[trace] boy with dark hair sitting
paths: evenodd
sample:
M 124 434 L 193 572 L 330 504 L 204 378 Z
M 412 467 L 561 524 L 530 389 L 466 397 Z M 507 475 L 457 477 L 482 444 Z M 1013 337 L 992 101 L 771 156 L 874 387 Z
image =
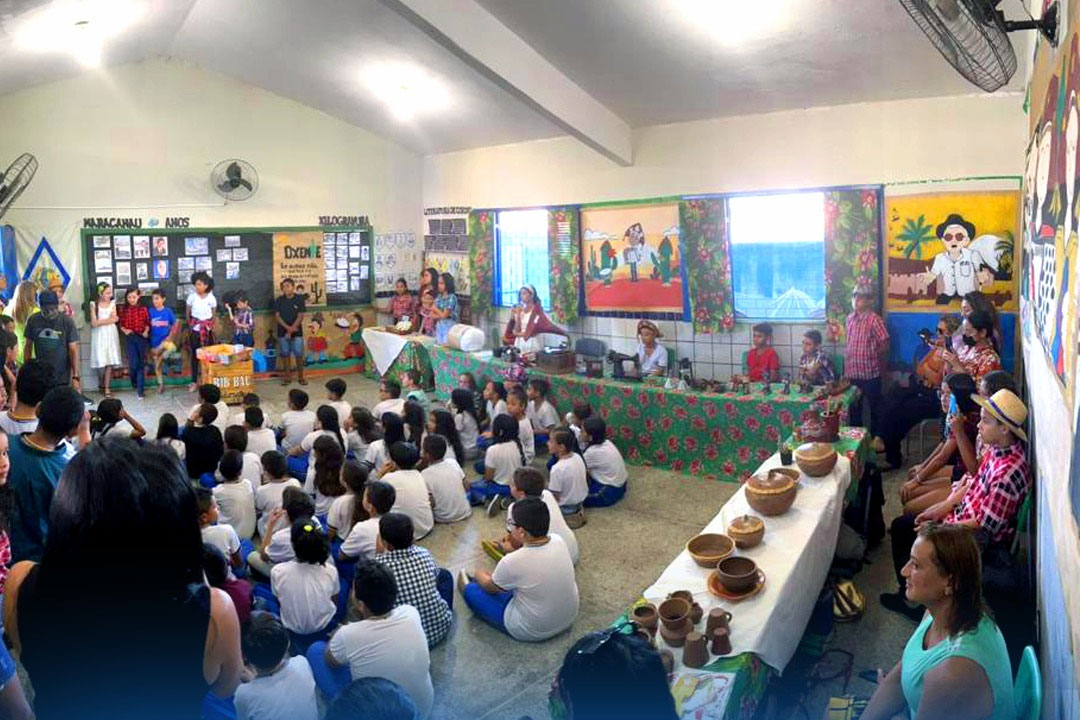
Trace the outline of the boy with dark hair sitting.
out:
M 511 535 L 521 547 L 500 560 L 492 574 L 478 569 L 472 579 L 462 570 L 458 578 L 458 588 L 470 608 L 477 616 L 520 641 L 537 642 L 547 639 L 569 628 L 578 614 L 579 598 L 572 561 L 565 544 L 560 537 L 549 535 L 551 512 L 540 498 L 525 498 L 515 502 L 511 509 L 513 525 Z
M 397 604 L 407 604 L 417 608 L 430 649 L 443 640 L 449 632 L 452 620 L 453 578 L 446 569 L 438 568 L 430 552 L 414 544 L 412 522 L 402 513 L 391 512 L 379 518 L 379 544 L 381 548 L 375 559 L 390 569 L 394 576 L 398 589 Z
M 406 395 L 405 399 L 414 401 L 421 405 L 426 416 L 431 411 L 431 404 L 430 400 L 420 385 L 422 378 L 420 372 L 414 369 L 408 369 L 402 376 L 402 390 Z
M 189 477 L 195 480 L 201 480 L 205 474 L 209 476 L 208 486 L 212 487 L 214 483 L 214 473 L 224 452 L 224 446 L 222 434 L 214 424 L 219 412 L 213 404 L 204 403 L 193 410 L 188 418 L 184 428 L 182 439 L 185 446 L 185 462 Z
M 255 393 L 247 393 L 243 395 L 240 409 L 230 415 L 229 425 L 240 425 L 244 424 L 245 418 L 245 411 L 249 408 L 257 408 L 261 407 L 261 398 Z
M 248 434 L 247 450 L 260 458 L 265 452 L 276 451 L 278 446 L 276 437 L 273 431 L 265 426 L 265 416 L 263 410 L 259 407 L 249 407 L 244 410 L 243 417 L 243 425 L 246 429 Z
M 306 652 L 317 685 L 327 698 L 332 700 L 353 680 L 368 677 L 381 677 L 397 684 L 409 695 L 419 712 L 419 718 L 427 717 L 433 704 L 433 688 L 430 675 L 430 657 L 427 641 L 418 611 L 411 605 L 397 603 L 398 588 L 393 573 L 383 564 L 373 561 L 360 561 L 356 568 L 354 586 L 354 607 L 361 620 L 341 626 L 327 642 L 314 642 Z
M 746 354 L 746 370 L 750 381 L 779 381 L 780 365 L 779 356 L 771 346 L 772 341 L 773 329 L 769 323 L 760 323 L 752 327 L 752 338 L 753 346 Z
M 362 505 L 369 516 L 366 520 L 355 522 L 340 548 L 338 555 L 341 562 L 359 559 L 373 559 L 377 551 L 380 518 L 391 511 L 396 501 L 396 492 L 394 486 L 379 480 L 366 484 Z
M 213 422 L 214 426 L 218 428 L 219 432 L 224 436 L 225 431 L 229 424 L 229 417 L 230 411 L 228 406 L 222 399 L 221 389 L 211 383 L 205 383 L 198 386 L 198 394 L 200 403 L 192 407 L 188 414 L 191 415 L 201 404 L 209 404 L 215 407 L 217 411 L 217 416 Z
M 260 548 L 248 555 L 248 565 L 269 578 L 271 565 L 293 560 L 295 556 L 291 536 L 291 529 L 296 520 L 306 518 L 321 530 L 321 526 L 315 515 L 315 501 L 301 489 L 293 486 L 285 487 L 282 497 L 283 506 L 271 512 L 266 523 L 266 533 L 261 539 Z
M 379 402 L 371 409 L 372 415 L 379 420 L 385 412 L 390 412 L 400 415 L 402 415 L 405 401 L 401 398 L 402 386 L 397 380 L 387 377 L 380 382 L 379 389 Z
M 238 720 L 317 720 L 318 712 L 314 678 L 307 659 L 302 656 L 289 657 L 290 636 L 279 618 L 268 612 L 255 612 L 242 629 L 241 647 L 245 664 L 256 675 L 253 679 L 241 685 L 236 691 L 234 699 Z
M 316 420 L 316 415 L 313 411 L 306 409 L 309 402 L 309 395 L 304 391 L 295 388 L 289 391 L 287 402 L 289 410 L 282 414 L 281 434 L 280 441 L 282 451 L 287 454 L 294 447 L 299 445 L 307 435 L 313 431 Z
M 576 537 L 559 508 L 558 502 L 552 493 L 545 487 L 546 483 L 541 471 L 532 467 L 522 467 L 514 471 L 510 486 L 511 497 L 516 501 L 528 497 L 541 499 L 548 508 L 550 520 L 549 534 L 559 536 L 565 543 L 575 567 L 579 559 L 579 548 Z M 513 534 L 512 506 L 507 510 L 506 523 L 507 532 L 500 540 L 481 540 L 481 547 L 487 555 L 497 562 L 505 555 L 522 547 Z
M 352 407 L 344 398 L 347 388 L 346 382 L 340 378 L 333 378 L 325 383 L 325 388 L 327 391 L 327 400 L 326 404 L 334 408 L 337 413 L 340 425 L 344 425 L 351 413 Z
M 832 359 L 823 350 L 821 346 L 823 341 L 821 333 L 816 330 L 810 330 L 804 333 L 802 344 L 802 353 L 798 365 L 800 379 L 812 385 L 823 385 L 837 379 L 832 366 Z
M 36 413 L 37 406 L 41 403 L 47 391 L 55 385 L 53 367 L 43 361 L 34 359 L 19 368 L 14 387 L 14 397 L 8 399 L 14 403 L 9 409 L 0 413 L 0 430 L 13 437 L 26 432 L 32 432 L 37 428 L 38 420 Z

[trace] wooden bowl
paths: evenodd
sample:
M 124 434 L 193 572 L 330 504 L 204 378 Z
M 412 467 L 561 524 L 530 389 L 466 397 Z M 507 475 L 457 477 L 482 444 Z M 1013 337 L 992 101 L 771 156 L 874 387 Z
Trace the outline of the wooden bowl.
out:
M 748 549 L 756 546 L 762 541 L 765 531 L 764 521 L 754 515 L 743 515 L 733 520 L 726 530 L 738 549 Z
M 765 474 L 750 477 L 746 482 L 745 493 L 748 504 L 756 511 L 766 516 L 780 515 L 788 510 L 794 502 L 798 487 L 797 482 L 799 475 L 794 469 L 778 468 L 769 471 Z
M 727 557 L 733 552 L 735 544 L 733 539 L 724 534 L 712 533 L 696 535 L 686 544 L 686 549 L 698 565 L 705 568 L 713 568 L 722 560 Z
M 736 594 L 747 592 L 753 588 L 758 580 L 758 568 L 755 562 L 748 558 L 740 556 L 733 556 L 720 561 L 717 566 L 717 574 L 723 587 L 731 593 Z
M 808 443 L 798 447 L 795 451 L 794 458 L 801 471 L 809 477 L 821 477 L 830 473 L 837 462 L 838 454 L 831 445 L 823 443 Z

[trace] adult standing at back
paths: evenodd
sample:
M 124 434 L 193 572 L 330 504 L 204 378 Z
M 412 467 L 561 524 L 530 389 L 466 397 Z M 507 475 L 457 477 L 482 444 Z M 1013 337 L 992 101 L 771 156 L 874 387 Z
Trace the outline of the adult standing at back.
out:
M 279 360 L 282 364 L 280 371 L 282 375 L 282 385 L 288 385 L 291 381 L 289 359 L 294 358 L 299 383 L 305 386 L 304 367 L 303 317 L 306 308 L 305 299 L 297 293 L 294 279 L 284 278 L 279 285 L 282 293 L 274 302 L 275 317 L 279 348 L 278 347 Z
M 149 717 L 180 720 L 197 716 L 208 689 L 219 697 L 231 697 L 239 683 L 242 665 L 237 614 L 227 593 L 206 586 L 201 566 L 202 547 L 195 496 L 174 453 L 165 447 L 139 446 L 127 439 L 109 438 L 93 442 L 69 464 L 62 477 L 51 516 L 52 526 L 40 564 L 19 563 L 9 575 L 3 612 L 5 629 L 35 688 L 35 716 L 40 720 L 57 720 L 78 717 L 123 720 Z M 72 599 L 77 598 L 78 610 L 72 613 Z
M 43 291 L 39 297 L 41 311 L 33 315 L 27 322 L 25 331 L 26 343 L 23 355 L 24 364 L 35 357 L 49 364 L 54 370 L 54 382 L 56 386 L 70 386 L 81 392 L 81 384 L 79 374 L 79 343 L 78 332 L 72 319 L 59 311 L 59 303 L 57 295 L 50 291 Z
M 10 313 L 15 321 L 15 334 L 19 343 L 16 349 L 17 357 L 21 359 L 24 355 L 25 341 L 25 330 L 26 324 L 30 317 L 40 311 L 36 302 L 37 287 L 34 282 L 29 280 L 24 280 L 18 284 L 15 289 Z

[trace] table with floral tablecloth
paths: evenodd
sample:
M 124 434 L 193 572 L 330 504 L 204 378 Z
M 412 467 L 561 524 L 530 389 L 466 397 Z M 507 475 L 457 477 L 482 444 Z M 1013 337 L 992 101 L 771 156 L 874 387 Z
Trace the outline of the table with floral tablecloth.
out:
M 430 389 L 434 387 L 431 357 L 422 340 L 409 335 L 402 344 L 400 351 L 381 375 L 374 360 L 367 363 L 366 375 L 373 379 L 391 378 L 401 382 L 406 370 L 417 370 L 421 377 L 421 388 Z
M 552 384 L 551 400 L 562 417 L 574 400 L 586 400 L 607 423 L 609 436 L 630 463 L 649 465 L 684 473 L 725 480 L 738 480 L 752 473 L 758 465 L 777 451 L 780 439 L 791 434 L 795 425 L 818 415 L 825 407 L 826 400 L 792 390 L 790 394 L 782 394 L 777 383 L 767 395 L 759 389 L 749 394 L 721 393 L 671 390 L 649 384 L 571 375 L 548 375 L 529 368 L 530 375 L 540 374 Z M 486 377 L 503 377 L 508 365 L 486 353 L 466 353 L 431 344 L 426 350 L 430 355 L 437 395 L 445 401 L 463 372 L 472 372 L 479 383 Z M 846 409 L 857 390 L 850 388 L 838 397 Z

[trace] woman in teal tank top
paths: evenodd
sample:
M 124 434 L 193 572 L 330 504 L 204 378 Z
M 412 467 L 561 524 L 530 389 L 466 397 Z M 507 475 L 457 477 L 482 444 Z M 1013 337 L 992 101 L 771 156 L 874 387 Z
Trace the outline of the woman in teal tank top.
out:
M 888 720 L 897 714 L 905 713 L 914 720 L 1010 720 L 1015 716 L 1010 662 L 1004 640 L 994 621 L 987 614 L 981 595 L 981 566 L 978 548 L 970 530 L 961 526 L 930 524 L 921 529 L 902 573 L 906 580 L 906 594 L 909 601 L 926 606 L 927 614 L 907 643 L 900 662 L 883 678 L 860 720 Z

